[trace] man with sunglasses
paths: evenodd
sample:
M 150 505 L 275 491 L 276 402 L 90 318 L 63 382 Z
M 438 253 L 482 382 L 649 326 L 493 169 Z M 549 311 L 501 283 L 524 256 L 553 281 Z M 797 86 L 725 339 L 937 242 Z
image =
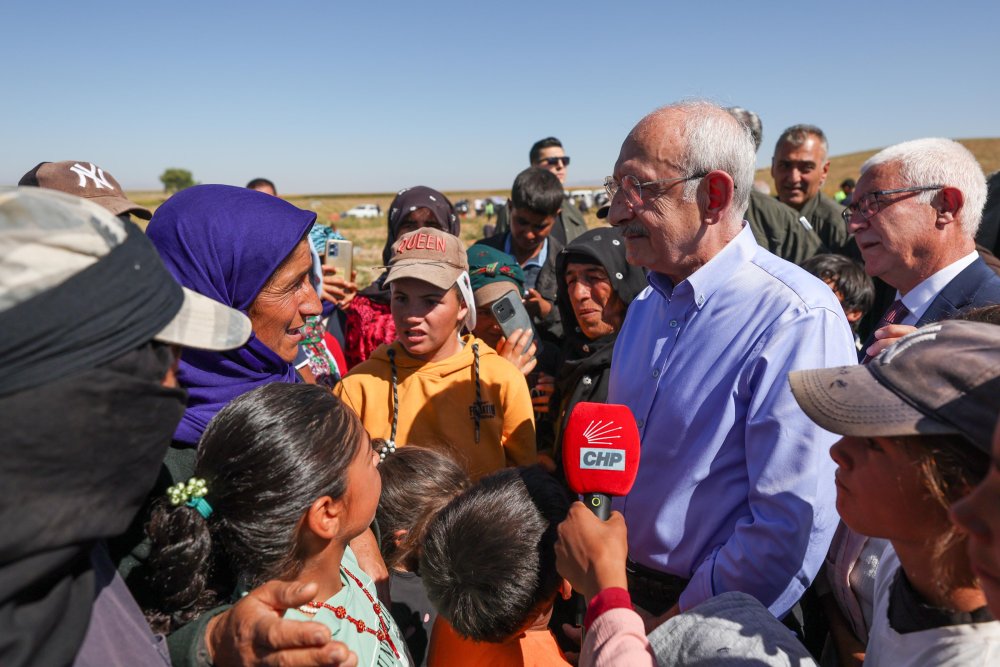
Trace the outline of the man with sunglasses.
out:
M 875 333 L 866 342 L 861 353 L 877 354 L 901 331 L 896 325 L 919 326 L 945 318 L 961 310 L 1000 303 L 1000 279 L 978 255 L 974 239 L 981 220 L 987 191 L 985 176 L 974 156 L 962 145 L 948 139 L 930 138 L 905 142 L 884 149 L 864 163 L 850 204 L 843 210 L 843 218 L 863 257 L 866 271 L 870 276 L 880 278 L 896 290 L 896 300 L 878 323 Z
M 778 619 L 790 612 L 818 571 L 837 523 L 832 462 L 825 451 L 837 438 L 814 424 L 797 405 L 787 383 L 788 371 L 853 363 L 856 358 L 851 330 L 833 291 L 803 270 L 760 247 L 743 217 L 754 179 L 755 148 L 748 129 L 723 109 L 705 102 L 685 102 L 655 111 L 639 122 L 625 140 L 607 188 L 611 198 L 608 220 L 623 231 L 628 263 L 647 267 L 649 287 L 632 302 L 614 348 L 608 401 L 630 407 L 641 436 L 642 460 L 632 492 L 613 501 L 629 528 L 629 592 L 638 605 L 662 621 L 725 591 L 739 591 L 757 597 Z
M 554 137 L 547 137 L 534 143 L 529 153 L 529 166 L 542 168 L 554 174 L 561 184 L 565 184 L 567 169 L 570 163 L 570 157 L 566 154 L 560 141 Z M 564 246 L 588 230 L 585 219 L 570 197 L 564 192 L 562 205 L 550 235 Z M 497 213 L 497 223 L 492 236 L 502 236 L 509 231 L 509 211 L 502 207 Z

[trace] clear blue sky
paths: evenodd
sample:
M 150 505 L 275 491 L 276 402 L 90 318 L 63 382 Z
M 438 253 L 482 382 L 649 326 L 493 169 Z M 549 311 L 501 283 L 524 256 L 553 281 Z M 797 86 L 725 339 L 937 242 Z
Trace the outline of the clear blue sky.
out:
M 680 98 L 703 97 L 756 110 L 763 119 L 765 136 L 758 163 L 767 163 L 777 135 L 789 124 L 808 121 L 826 129 L 835 155 L 923 136 L 1000 137 L 1000 2 L 667 2 L 457 2 L 227 1 L 121 2 L 38 0 L 5 4 L 0 57 L 7 67 L 0 102 L 0 184 L 12 184 L 39 160 L 86 159 L 107 168 L 128 189 L 156 189 L 164 167 L 187 167 L 199 181 L 241 184 L 258 175 L 273 179 L 282 193 L 385 192 L 421 183 L 442 189 L 506 188 L 525 165 L 530 144 L 547 135 L 559 136 L 572 158 L 569 183 L 597 183 L 610 171 L 627 130 L 649 110 Z

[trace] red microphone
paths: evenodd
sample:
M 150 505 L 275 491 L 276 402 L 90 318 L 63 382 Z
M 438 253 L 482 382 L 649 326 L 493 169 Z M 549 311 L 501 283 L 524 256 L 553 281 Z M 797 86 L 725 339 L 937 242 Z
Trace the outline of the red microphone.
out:
M 584 496 L 584 502 L 599 519 L 606 520 L 610 516 L 611 508 L 610 496 L 625 496 L 631 489 L 638 470 L 640 454 L 640 439 L 634 416 L 626 405 L 580 402 L 573 408 L 563 433 L 563 466 L 569 488 L 576 493 Z

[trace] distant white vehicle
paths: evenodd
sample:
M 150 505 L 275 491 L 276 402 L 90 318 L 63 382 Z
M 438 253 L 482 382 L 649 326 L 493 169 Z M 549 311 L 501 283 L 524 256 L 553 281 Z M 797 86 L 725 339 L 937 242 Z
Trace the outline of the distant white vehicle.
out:
M 378 208 L 375 204 L 361 204 L 346 211 L 344 215 L 347 217 L 366 218 L 375 218 L 380 217 L 381 214 Z

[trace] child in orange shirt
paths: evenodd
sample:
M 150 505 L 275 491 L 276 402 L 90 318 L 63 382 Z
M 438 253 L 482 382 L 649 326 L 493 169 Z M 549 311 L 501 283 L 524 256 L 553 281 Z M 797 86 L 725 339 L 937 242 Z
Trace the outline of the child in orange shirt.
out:
M 569 665 L 548 625 L 556 595 L 568 598 L 572 589 L 556 572 L 554 546 L 557 536 L 556 527 L 566 516 L 571 502 L 562 486 L 540 467 L 506 469 L 481 479 L 476 485 L 450 502 L 428 526 L 420 560 L 420 572 L 429 597 L 439 613 L 432 632 L 428 658 L 429 667 L 465 664 L 534 666 Z

